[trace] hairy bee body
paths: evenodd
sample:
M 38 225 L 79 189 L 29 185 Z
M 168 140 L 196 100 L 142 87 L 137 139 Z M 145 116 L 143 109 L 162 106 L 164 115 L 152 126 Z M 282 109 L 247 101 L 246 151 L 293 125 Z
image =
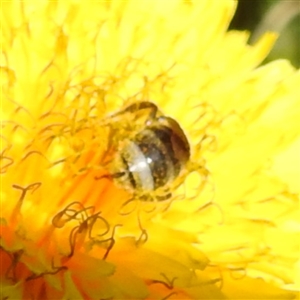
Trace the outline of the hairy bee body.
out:
M 146 117 L 144 123 L 137 127 L 141 129 L 127 137 L 123 138 L 118 148 L 116 160 L 118 162 L 116 165 L 117 169 L 112 175 L 118 182 L 123 184 L 128 189 L 136 193 L 150 193 L 162 188 L 167 188 L 178 176 L 185 166 L 190 157 L 190 147 L 187 139 L 179 124 L 174 119 L 165 116 L 158 112 L 157 106 L 151 102 L 138 102 L 126 108 L 113 116 L 119 116 L 125 113 L 129 113 L 133 115 L 133 120 L 137 121 L 134 116 L 143 112 Z

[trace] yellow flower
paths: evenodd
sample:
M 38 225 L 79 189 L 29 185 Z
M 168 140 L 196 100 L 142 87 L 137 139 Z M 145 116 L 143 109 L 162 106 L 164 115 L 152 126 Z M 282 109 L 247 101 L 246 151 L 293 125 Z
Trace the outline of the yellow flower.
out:
M 299 159 L 299 72 L 293 69 L 287 61 L 279 61 L 257 68 L 275 41 L 275 35 L 268 33 L 254 46 L 247 45 L 248 32 L 226 32 L 237 2 L 231 0 L 169 1 L 148 0 L 144 1 L 85 1 L 65 0 L 61 1 L 14 1 L 2 2 L 1 114 L 1 299 L 293 299 L 299 290 Z M 192 156 L 186 172 L 172 187 L 172 199 L 159 202 L 146 202 L 135 198 L 131 201 L 132 194 L 118 185 L 106 175 L 116 152 L 114 148 L 134 121 L 121 114 L 114 123 L 109 115 L 141 100 L 155 102 L 162 112 L 178 121 L 190 140 Z

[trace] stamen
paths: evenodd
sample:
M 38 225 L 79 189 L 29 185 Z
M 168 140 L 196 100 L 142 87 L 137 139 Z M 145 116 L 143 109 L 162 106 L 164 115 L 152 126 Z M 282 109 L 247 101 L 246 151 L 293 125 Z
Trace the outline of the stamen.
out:
M 231 277 L 232 278 L 236 280 L 239 280 L 245 278 L 247 274 L 246 267 L 245 268 L 243 267 L 230 267 L 229 269 L 230 273 L 229 273 Z
M 26 281 L 28 281 L 36 279 L 41 277 L 45 275 L 54 275 L 63 270 L 68 270 L 68 267 L 64 266 L 60 266 L 62 267 L 54 267 L 57 269 L 52 271 L 48 271 L 38 274 L 34 274 L 34 273 L 30 276 L 26 278 Z
M 6 271 L 5 276 L 6 278 L 11 280 L 14 282 L 18 281 L 17 280 L 16 269 L 17 264 L 19 263 L 20 259 L 24 252 L 24 250 L 22 249 L 19 250 L 14 252 L 8 252 L 4 249 L 1 247 L 7 254 L 11 259 L 11 264 Z M 10 278 L 9 273 L 12 273 L 12 275 Z
M 74 255 L 75 249 L 76 240 L 77 234 L 79 230 L 80 226 L 75 226 L 77 227 L 73 228 L 71 232 L 69 237 L 70 253 L 67 257 L 70 258 Z
M 170 298 L 171 296 L 179 294 L 176 292 L 172 292 L 160 300 L 166 300 Z
M 146 230 L 142 227 L 139 215 L 138 213 L 138 223 L 139 227 L 142 232 L 140 235 L 141 236 L 137 239 L 136 244 L 137 247 L 141 245 L 146 243 L 148 239 L 148 234 Z
M 169 279 L 164 273 L 160 273 L 160 274 L 166 281 L 166 282 L 158 280 L 153 280 L 152 283 L 154 284 L 158 283 L 163 285 L 167 288 L 169 289 L 173 289 L 174 287 L 174 281 L 179 278 L 175 277 L 171 280 L 169 280 Z
M 219 223 L 220 225 L 224 224 L 224 213 L 221 208 L 220 205 L 212 201 L 211 201 L 207 203 L 202 206 L 198 209 L 196 211 L 197 213 L 209 207 L 209 206 L 213 206 L 218 207 L 216 208 L 220 211 L 221 215 L 221 221 Z
M 15 161 L 11 158 L 6 156 L 1 156 L 0 159 L 1 163 L 0 172 L 2 174 L 6 173 L 9 166 L 10 167 L 14 162 Z M 4 160 L 8 161 L 2 165 L 2 161 L 6 161 Z
M 37 154 L 43 157 L 43 158 L 47 160 L 47 162 L 50 162 L 46 156 L 41 152 L 36 150 L 32 150 L 32 151 L 27 152 L 25 156 L 23 156 L 23 158 L 19 161 L 22 162 L 30 156 L 34 154 Z
M 218 271 L 220 277 L 213 280 L 215 280 L 215 283 L 220 282 L 219 289 L 222 290 L 224 282 L 224 278 L 223 273 L 220 266 L 218 265 L 213 264 L 209 264 L 208 266 L 214 268 L 216 268 Z
M 21 190 L 22 192 L 17 204 L 16 205 L 12 214 L 12 219 L 13 219 L 20 213 L 24 198 L 25 198 L 27 191 L 31 191 L 31 193 L 32 193 L 40 187 L 42 183 L 41 182 L 37 182 L 31 184 L 26 187 L 22 187 L 18 185 L 14 184 L 12 186 L 13 188 Z
M 131 198 L 122 204 L 119 211 L 119 214 L 123 216 L 131 214 L 135 209 L 136 211 L 137 205 L 138 207 L 138 202 L 134 197 L 132 198 Z M 135 202 L 135 205 L 131 211 L 127 212 L 122 212 L 123 207 L 124 208 L 129 204 L 133 202 Z
M 105 235 L 109 232 L 110 228 L 110 226 L 107 220 L 100 216 L 100 212 L 94 215 L 89 217 L 86 221 L 88 221 L 90 219 L 92 220 L 90 226 L 89 233 L 89 237 L 90 239 L 94 239 L 94 237 L 92 237 L 92 230 L 94 225 L 98 219 L 102 221 L 105 225 L 106 226 L 106 230 L 102 233 L 101 234 L 97 234 L 97 237 L 100 237 Z
M 65 208 L 54 216 L 52 220 L 52 225 L 57 228 L 62 228 L 65 224 L 71 220 L 77 220 L 76 217 L 80 214 L 86 213 L 86 218 L 88 218 L 86 211 L 90 209 L 93 211 L 94 209 L 94 207 L 92 206 L 85 208 L 83 206 L 80 202 L 76 201 L 71 203 Z M 72 207 L 74 205 L 79 205 L 79 206 L 81 210 L 77 211 L 74 209 L 70 209 L 71 205 Z M 64 220 L 62 218 L 64 217 L 62 216 L 66 216 L 69 217 Z M 69 213 L 71 212 L 72 214 Z
M 113 247 L 115 243 L 115 241 L 114 237 L 116 228 L 119 227 L 124 226 L 121 224 L 116 224 L 113 229 L 112 234 L 113 235 L 109 238 L 105 240 L 100 241 L 96 241 L 96 243 L 99 243 L 110 242 L 110 243 L 102 259 L 105 260 L 106 260 L 106 257 L 107 259 L 109 253 Z

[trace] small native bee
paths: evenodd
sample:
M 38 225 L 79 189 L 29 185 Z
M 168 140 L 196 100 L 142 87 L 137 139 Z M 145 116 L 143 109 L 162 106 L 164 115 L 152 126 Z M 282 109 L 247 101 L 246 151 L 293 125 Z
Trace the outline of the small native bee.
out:
M 171 193 L 168 190 L 169 185 L 177 178 L 186 165 L 190 157 L 190 146 L 186 136 L 179 124 L 173 119 L 162 114 L 154 103 L 145 101 L 141 101 L 130 105 L 123 110 L 112 115 L 110 118 L 120 120 L 121 116 L 129 115 L 134 124 L 131 124 L 134 129 L 127 133 L 125 139 L 123 136 L 118 142 L 115 160 L 113 173 L 109 176 L 115 179 L 125 187 L 137 195 L 140 200 L 149 201 L 157 200 L 162 201 L 171 197 Z M 126 126 L 124 121 L 120 126 Z M 155 197 L 150 195 L 155 191 Z M 160 193 L 156 193 L 159 189 Z

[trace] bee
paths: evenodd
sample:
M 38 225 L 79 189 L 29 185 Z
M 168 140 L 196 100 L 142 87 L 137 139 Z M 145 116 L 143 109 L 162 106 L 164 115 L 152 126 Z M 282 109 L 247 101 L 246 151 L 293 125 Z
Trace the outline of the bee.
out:
M 140 101 L 132 104 L 109 117 L 118 121 L 123 116 L 128 116 L 131 118 L 130 129 L 125 129 L 126 137 L 118 137 L 118 144 L 116 154 L 114 158 L 114 170 L 110 176 L 132 193 L 138 196 L 139 199 L 145 201 L 152 201 L 156 200 L 161 201 L 169 199 L 172 195 L 169 191 L 169 187 L 185 168 L 190 158 L 190 145 L 184 132 L 176 120 L 162 114 L 154 103 L 146 101 Z M 119 126 L 121 129 L 126 127 L 126 122 L 122 121 Z M 151 196 L 156 193 L 155 197 Z M 160 191 L 160 193 L 155 192 Z

